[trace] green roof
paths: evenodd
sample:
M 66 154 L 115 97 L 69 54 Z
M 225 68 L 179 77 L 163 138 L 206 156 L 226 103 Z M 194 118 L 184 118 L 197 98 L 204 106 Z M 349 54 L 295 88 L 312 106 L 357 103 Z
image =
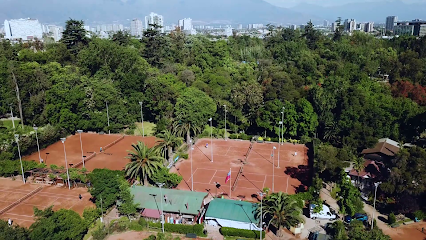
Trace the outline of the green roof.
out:
M 132 195 L 134 195 L 134 203 L 139 204 L 139 209 L 156 209 L 161 210 L 161 199 L 164 211 L 167 212 L 181 213 L 184 214 L 197 215 L 203 204 L 203 200 L 207 195 L 207 193 L 169 189 L 161 188 L 162 195 L 166 197 L 161 198 L 160 189 L 160 188 L 149 187 L 141 186 L 132 186 L 130 189 Z M 155 197 L 152 195 L 156 195 Z
M 237 221 L 239 222 L 252 223 L 258 224 L 259 220 L 255 216 L 256 210 L 259 204 L 242 201 L 237 201 L 233 200 L 216 198 L 210 202 L 206 213 L 206 217 Z

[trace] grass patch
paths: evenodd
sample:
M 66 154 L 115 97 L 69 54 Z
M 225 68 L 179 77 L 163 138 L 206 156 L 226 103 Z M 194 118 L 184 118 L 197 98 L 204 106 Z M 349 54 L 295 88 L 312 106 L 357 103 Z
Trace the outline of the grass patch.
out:
M 145 136 L 153 136 L 154 132 L 154 128 L 156 127 L 156 124 L 148 122 L 144 122 L 144 128 Z M 136 125 L 136 129 L 134 131 L 134 135 L 137 136 L 142 136 L 142 123 L 140 122 L 136 122 L 135 125 Z
M 12 120 L 8 119 L 0 119 L 0 121 L 4 124 L 2 125 L 8 129 L 13 129 L 13 124 Z M 20 120 L 18 120 L 14 119 L 15 125 L 15 127 L 18 127 L 20 123 Z

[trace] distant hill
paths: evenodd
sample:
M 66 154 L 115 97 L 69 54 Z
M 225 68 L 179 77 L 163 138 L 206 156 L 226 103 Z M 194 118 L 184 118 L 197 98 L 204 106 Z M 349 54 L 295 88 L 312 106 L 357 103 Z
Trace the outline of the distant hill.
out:
M 358 22 L 364 21 L 385 22 L 387 16 L 392 16 L 390 15 L 398 16 L 398 20 L 426 19 L 426 3 L 419 3 L 407 4 L 397 0 L 391 0 L 389 1 L 363 2 L 364 3 L 350 3 L 343 5 L 327 7 L 323 7 L 312 4 L 302 3 L 290 9 L 308 15 L 316 15 L 326 20 L 335 21 L 338 17 L 342 17 L 343 20 L 347 18 L 349 19 L 353 18 Z
M 102 21 L 106 23 L 114 21 L 118 21 L 124 24 L 128 23 L 128 19 L 137 18 L 142 19 L 151 12 L 155 12 L 164 16 L 166 24 L 176 23 L 181 18 L 189 17 L 196 21 L 211 23 L 227 24 L 236 23 L 246 24 L 250 23 L 295 24 L 300 24 L 305 23 L 311 19 L 314 21 L 320 21 L 320 18 L 306 14 L 301 14 L 289 9 L 277 7 L 262 0 L 120 0 L 92 0 L 88 1 L 82 0 L 55 1 L 54 5 L 51 0 L 23 1 L 13 0 L 6 0 L 2 2 L 0 14 L 0 20 L 15 18 L 25 18 L 27 17 L 36 18 L 43 22 L 62 24 L 69 18 L 82 19 L 89 23 Z

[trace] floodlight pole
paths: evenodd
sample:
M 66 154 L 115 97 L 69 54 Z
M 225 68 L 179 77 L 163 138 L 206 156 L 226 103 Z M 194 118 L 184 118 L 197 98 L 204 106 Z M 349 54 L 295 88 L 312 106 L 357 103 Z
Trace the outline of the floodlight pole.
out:
M 145 136 L 144 133 L 144 127 L 143 112 L 143 102 L 142 101 L 140 102 L 139 103 L 141 107 L 141 114 L 142 128 L 142 132 L 143 138 Z
M 285 107 L 283 107 L 283 111 L 281 112 L 282 116 L 282 127 L 281 125 L 282 129 L 281 134 L 282 135 L 281 138 L 281 145 L 283 145 L 284 139 L 283 137 L 284 133 L 284 115 Z
M 263 224 L 263 196 L 266 194 L 262 192 L 258 192 L 259 197 L 260 195 L 261 201 L 261 206 L 260 210 L 261 208 L 260 221 L 260 227 L 259 225 L 260 231 L 260 240 L 262 240 L 262 236 Z
M 371 230 L 373 229 L 374 221 L 374 214 L 376 210 L 375 204 L 376 200 L 377 189 L 378 187 L 381 183 L 382 182 L 376 182 L 375 184 L 374 182 L 375 188 L 374 203 L 373 202 L 374 208 L 374 209 L 372 217 Z
M 272 181 L 273 179 L 272 186 L 272 190 L 274 193 L 274 174 L 275 164 L 274 159 L 275 161 L 274 154 L 276 148 L 274 145 L 273 147 L 272 153 L 273 151 L 272 155 L 273 161 L 273 177 Z
M 162 233 L 164 233 L 164 218 L 163 203 L 162 203 L 164 199 L 164 196 L 162 194 L 162 186 L 164 186 L 164 183 L 155 183 L 159 186 L 160 190 L 160 193 L 161 197 L 160 195 L 161 211 L 161 217 L 162 229 Z
M 65 142 L 66 138 L 61 138 L 62 144 L 63 142 L 64 149 L 64 153 L 66 166 L 67 174 L 68 181 L 69 191 L 70 189 L 70 182 L 69 173 L 67 160 L 66 155 Z
M 24 175 L 22 160 L 20 151 L 19 138 L 19 134 L 15 134 L 14 137 L 15 135 L 15 140 L 17 144 L 19 157 L 20 161 L 22 176 L 24 185 L 26 183 Z
M 38 127 L 34 126 L 33 129 L 35 130 L 36 136 L 36 140 L 38 149 L 39 161 L 41 163 L 40 146 L 39 148 L 38 134 L 37 133 Z
M 81 150 L 82 158 L 83 168 L 85 168 L 85 160 L 83 154 L 82 139 L 81 135 L 83 131 L 81 130 L 77 130 L 78 134 L 79 132 L 80 138 Z
M 211 161 L 213 164 L 213 149 L 212 134 L 212 118 L 209 118 L 211 130 Z
M 281 142 L 282 140 L 280 135 L 279 137 L 280 141 L 279 139 L 278 150 L 278 167 L 276 168 L 280 168 L 280 150 Z M 281 120 L 279 123 L 279 136 L 281 133 L 281 126 L 283 123 Z
M 227 118 L 226 120 L 227 114 L 226 115 L 227 112 L 226 105 L 223 105 L 225 109 L 225 131 L 224 135 L 225 141 L 227 141 L 226 132 L 227 134 L 226 129 L 226 122 Z
M 191 170 L 191 191 L 193 191 L 193 181 L 194 183 L 193 178 L 193 165 L 192 150 L 192 139 L 189 140 L 190 144 L 190 154 Z
M 13 127 L 15 130 L 14 116 L 13 117 L 12 105 L 10 105 L 11 115 Z

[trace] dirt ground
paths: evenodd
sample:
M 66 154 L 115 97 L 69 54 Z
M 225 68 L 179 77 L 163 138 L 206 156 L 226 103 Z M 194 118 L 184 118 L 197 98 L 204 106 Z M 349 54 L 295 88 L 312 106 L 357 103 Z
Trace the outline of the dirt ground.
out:
M 152 137 L 130 136 L 124 136 L 124 139 L 115 144 L 107 149 L 101 153 L 97 153 L 96 156 L 85 163 L 85 166 L 88 171 L 92 171 L 96 168 L 105 168 L 113 170 L 124 170 L 125 166 L 130 160 L 126 158 L 128 155 L 128 150 L 132 150 L 132 144 L 136 144 L 139 141 L 143 142 L 149 147 L 153 147 L 156 143 L 157 138 Z
M 383 232 L 387 235 L 388 235 L 394 240 L 425 240 L 426 238 L 426 222 L 421 222 L 417 223 L 414 223 L 409 225 L 401 226 L 397 228 L 389 228 L 383 229 Z M 423 232 L 422 233 L 422 228 L 424 228 Z
M 81 215 L 86 207 L 95 207 L 95 205 L 89 200 L 92 196 L 88 193 L 86 188 L 74 188 L 70 190 L 64 187 L 48 186 L 27 183 L 23 185 L 22 181 L 13 181 L 10 179 L 0 178 L 0 210 L 5 208 L 19 199 L 25 196 L 37 188 L 42 187 L 41 191 L 38 192 L 7 211 L 0 215 L 0 219 L 7 220 L 10 218 L 14 223 L 24 227 L 29 227 L 34 221 L 34 213 L 33 206 L 42 209 L 54 205 L 53 210 L 64 209 L 72 209 Z M 81 194 L 83 198 L 79 200 L 79 194 Z
M 256 200 L 255 194 L 265 187 L 267 187 L 276 192 L 281 191 L 293 194 L 299 187 L 304 188 L 303 184 L 308 180 L 308 166 L 307 149 L 304 145 L 287 143 L 280 145 L 277 143 L 253 143 L 251 151 L 249 151 L 250 141 L 213 139 L 213 145 L 210 139 L 199 139 L 195 145 L 192 154 L 192 162 L 193 176 L 191 179 L 191 157 L 187 160 L 182 159 L 170 170 L 183 176 L 184 181 L 179 184 L 178 189 L 187 190 L 191 190 L 193 184 L 195 191 L 210 192 L 210 194 L 219 196 L 223 195 L 229 198 L 235 199 Z M 243 172 L 240 176 L 233 191 L 229 190 L 235 183 L 236 178 L 241 166 L 243 166 Z M 225 183 L 226 176 L 231 169 L 231 180 Z M 220 184 L 220 188 L 216 188 L 216 183 Z M 248 152 L 247 162 L 245 162 L 246 158 Z
M 149 237 L 151 235 L 157 235 L 157 232 L 153 232 L 143 231 L 144 232 L 128 231 L 130 232 L 126 232 L 113 234 L 107 237 L 106 240 L 136 240 L 145 239 Z M 178 237 L 183 240 L 187 240 L 190 238 L 186 238 L 182 235 L 176 234 L 172 234 L 173 236 L 173 238 Z

